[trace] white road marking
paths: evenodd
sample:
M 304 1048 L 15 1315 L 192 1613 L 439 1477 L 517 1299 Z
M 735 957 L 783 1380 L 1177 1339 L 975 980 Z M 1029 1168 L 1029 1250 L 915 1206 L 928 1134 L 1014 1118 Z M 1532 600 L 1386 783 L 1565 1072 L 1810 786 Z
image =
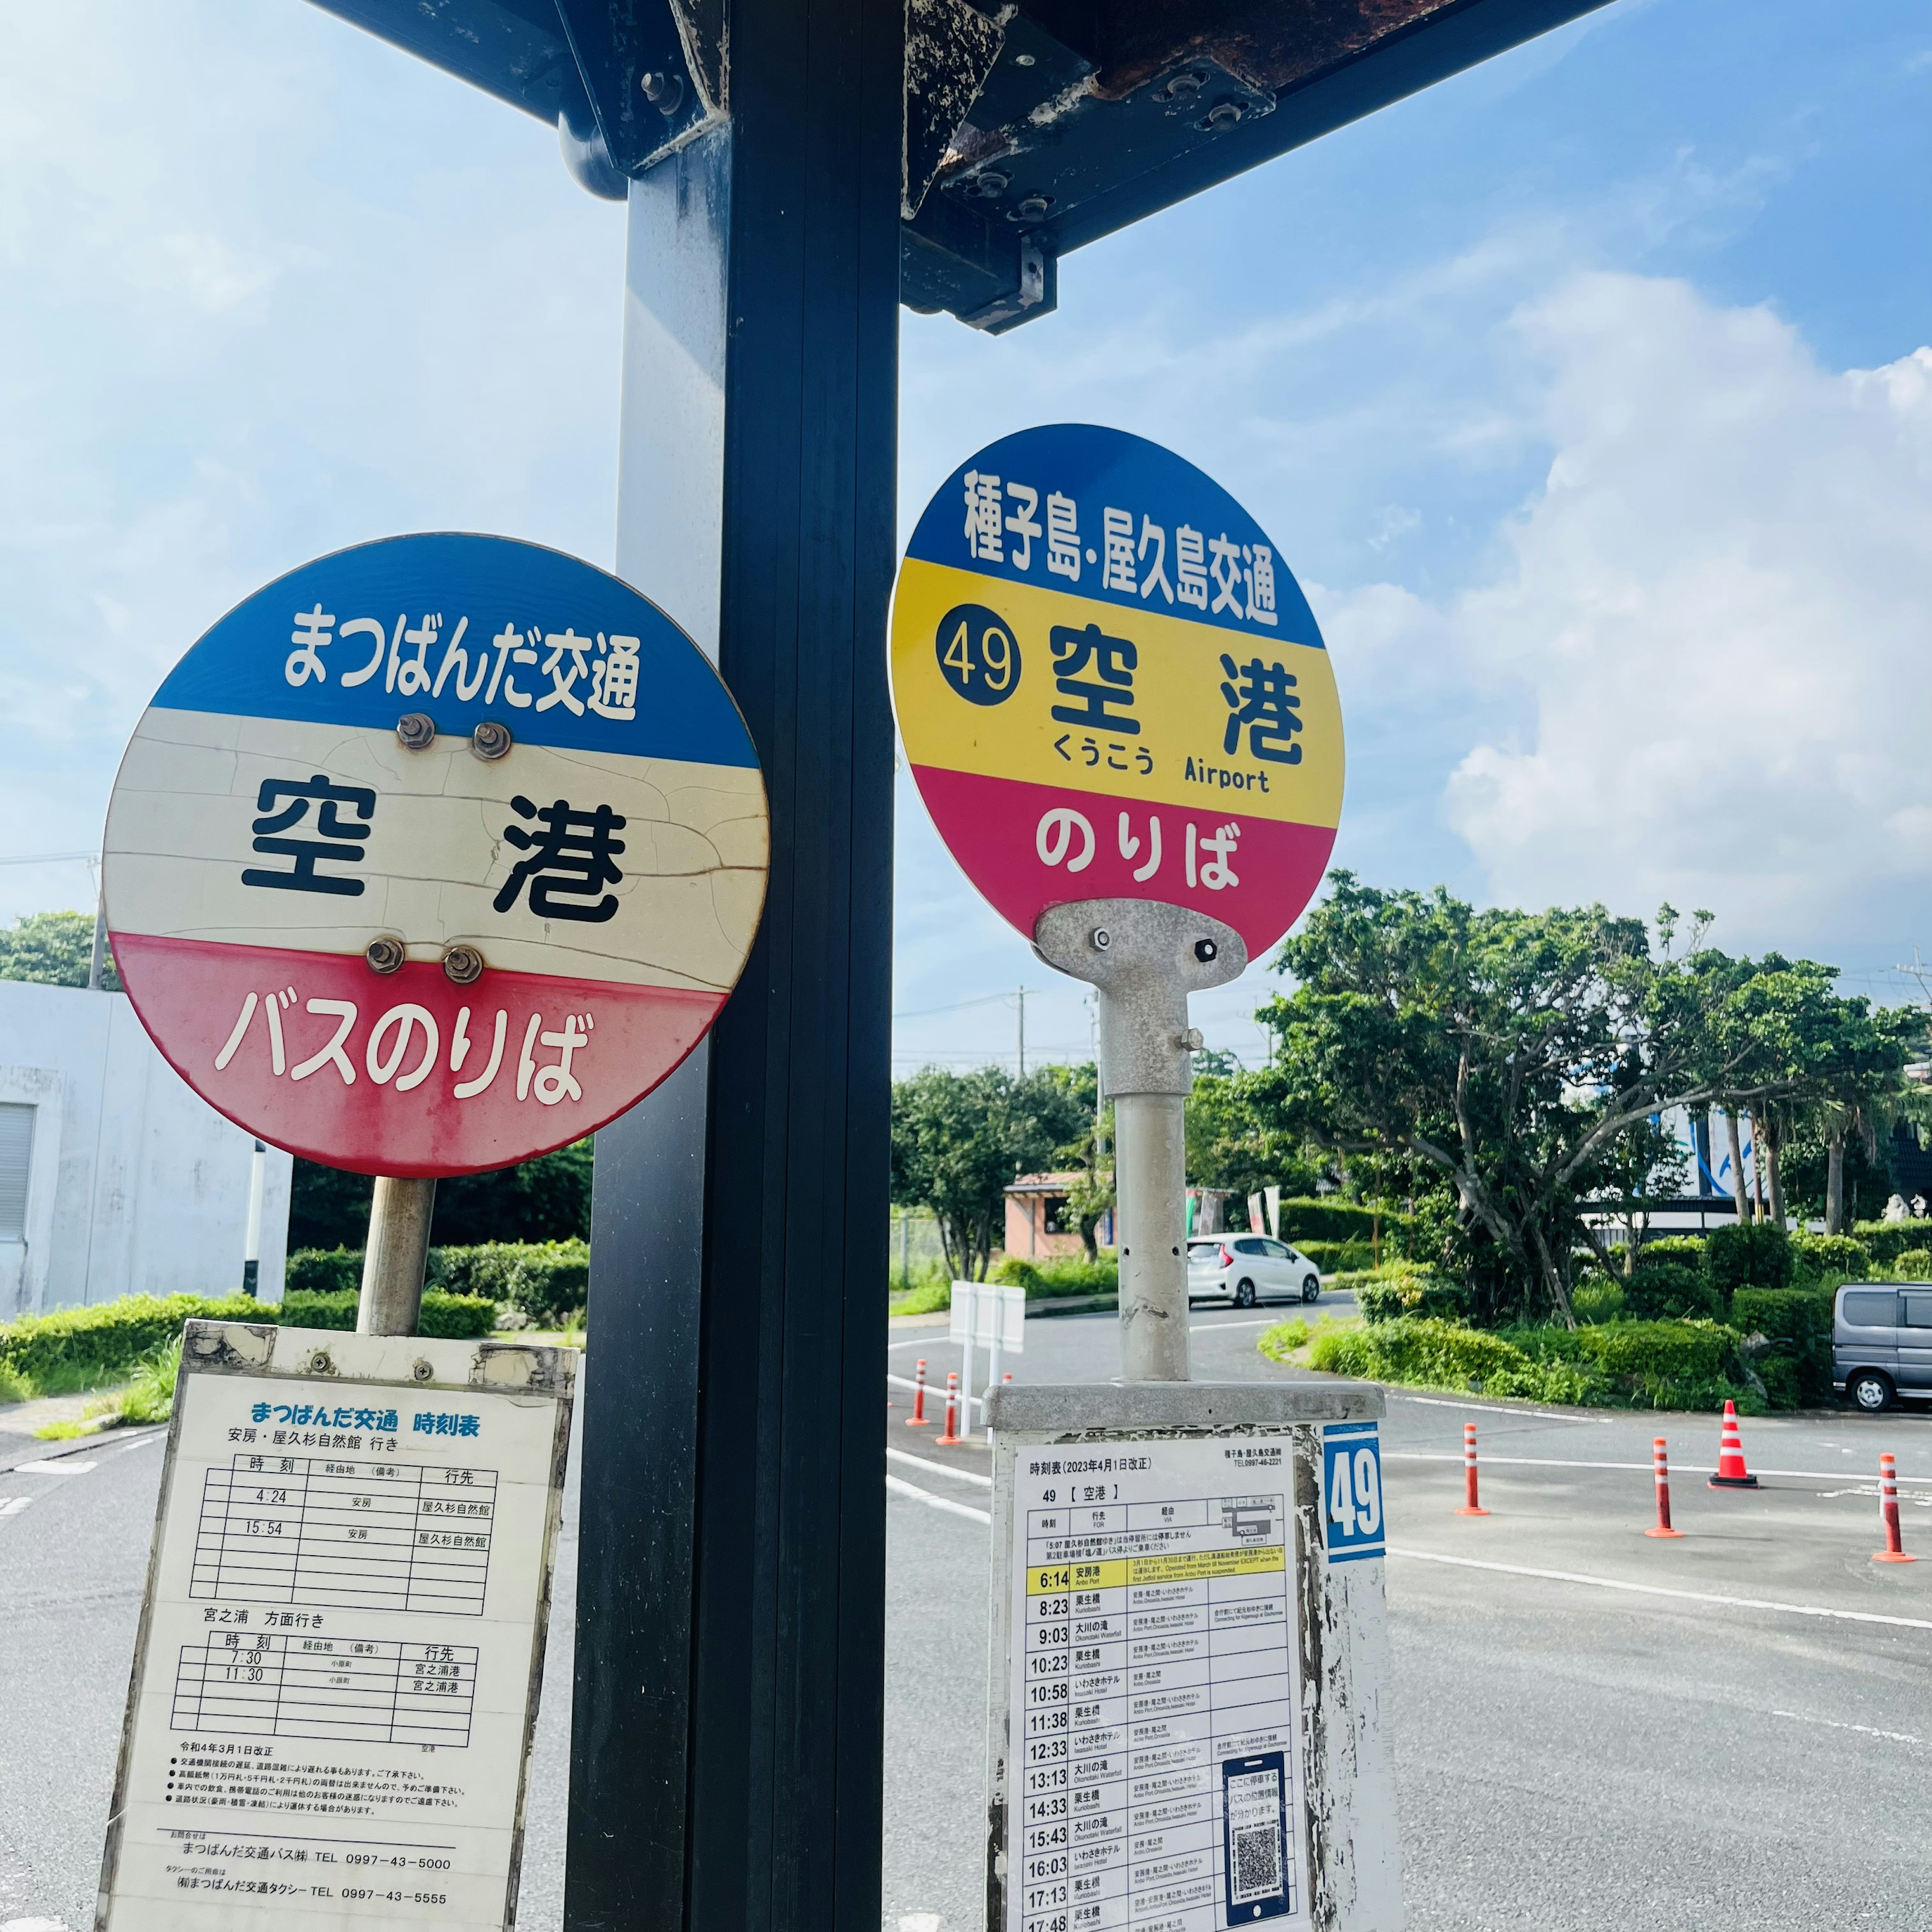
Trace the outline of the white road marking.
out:
M 963 1468 L 955 1468 L 939 1463 L 934 1460 L 889 1448 L 885 1452 L 889 1460 L 922 1468 L 933 1474 L 948 1477 L 990 1490 L 992 1486 L 992 1478 Z
M 1390 1400 L 1432 1406 L 1444 1406 L 1485 1413 L 1532 1418 L 1575 1424 L 1586 1424 L 1600 1419 L 1593 1416 L 1578 1416 L 1558 1412 L 1534 1411 L 1506 1407 L 1496 1402 L 1467 1402 L 1445 1398 L 1434 1398 L 1408 1394 L 1391 1388 L 1384 1391 Z
M 898 1921 L 899 1932 L 940 1932 L 941 1922 L 940 1915 L 934 1912 L 920 1912 L 902 1916 Z M 0 1928 L 0 1932 L 5 1932 L 5 1928 Z
M 94 1460 L 69 1459 L 28 1460 L 15 1465 L 11 1473 L 29 1473 L 60 1475 L 74 1475 L 92 1472 L 97 1466 Z
M 24 1496 L 0 1499 L 0 1518 L 18 1514 L 29 1506 L 33 1500 L 32 1497 Z M 4 1927 L 0 1927 L 0 1932 L 5 1932 Z
M 1538 1467 L 1587 1468 L 1652 1473 L 1652 1462 L 1595 1461 L 1574 1459 L 1537 1459 L 1482 1453 L 1481 1463 Z M 1842 1471 L 1828 1472 L 1768 1468 L 1760 1465 L 1754 1472 L 1758 1475 L 1841 1482 L 1847 1472 Z M 1464 1460 L 1460 1453 L 1396 1450 L 1384 1448 L 1383 1460 L 1418 1460 L 1460 1464 Z M 1896 1480 L 1900 1484 L 1932 1484 L 1932 1476 L 1912 1476 L 1900 1473 Z M 1686 1463 L 1679 1466 L 1672 1474 L 1688 1479 L 1698 1476 L 1702 1472 Z
M 1817 1618 L 1932 1631 L 1932 1620 L 1685 1590 L 1562 1570 L 1510 1564 L 1388 1546 L 1389 1556 L 1471 1569 L 1735 1608 L 1746 1608 Z
M 1924 1740 L 1910 1734 L 1886 1730 L 1864 1725 L 1808 1716 L 1794 1712 L 1773 1710 L 1772 1716 L 1828 1728 L 1838 1729 L 1886 1740 L 1918 1746 L 1924 1744 Z
M 17 1918 L 0 1923 L 0 1932 L 68 1932 L 64 1921 L 44 1917 Z
M 1280 1325 L 1283 1320 L 1295 1318 L 1292 1316 L 1263 1318 L 1260 1319 L 1212 1323 L 1190 1323 L 1190 1333 L 1194 1334 Z
M 943 1512 L 956 1514 L 989 1527 L 992 1520 L 990 1513 L 962 1504 L 919 1488 L 888 1474 L 884 1479 L 887 1491 L 919 1502 Z

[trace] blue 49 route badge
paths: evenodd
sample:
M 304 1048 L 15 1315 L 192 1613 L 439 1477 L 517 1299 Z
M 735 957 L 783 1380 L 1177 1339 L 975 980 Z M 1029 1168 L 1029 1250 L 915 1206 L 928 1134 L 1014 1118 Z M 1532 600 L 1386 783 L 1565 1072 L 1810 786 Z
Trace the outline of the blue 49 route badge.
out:
M 714 668 L 663 612 L 621 580 L 564 554 L 500 537 L 429 533 L 364 544 L 307 564 L 253 595 L 215 625 L 172 670 L 136 728 L 116 780 L 106 830 L 104 896 L 114 958 L 136 1011 L 164 1055 L 203 1098 L 239 1125 L 280 1148 L 339 1167 L 391 1175 L 452 1174 L 502 1166 L 573 1141 L 627 1108 L 667 1076 L 704 1034 L 739 976 L 760 916 L 767 866 L 766 801 L 750 735 Z
M 1324 1432 L 1324 1514 L 1328 1559 L 1332 1563 L 1384 1555 L 1386 1548 L 1378 1424 L 1371 1421 L 1327 1425 Z

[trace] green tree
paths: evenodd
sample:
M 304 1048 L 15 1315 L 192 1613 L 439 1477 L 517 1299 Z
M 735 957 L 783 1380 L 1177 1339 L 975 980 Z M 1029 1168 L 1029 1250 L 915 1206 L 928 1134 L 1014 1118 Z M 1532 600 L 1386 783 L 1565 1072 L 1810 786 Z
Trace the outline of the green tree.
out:
M 93 915 L 69 910 L 25 914 L 0 930 L 0 979 L 85 988 L 88 985 L 95 922 Z M 103 987 L 108 991 L 122 990 L 110 950 L 104 962 Z
M 1280 1101 L 1280 1082 L 1273 1069 L 1258 1072 L 1202 1071 L 1200 1062 L 1207 1057 L 1198 1054 L 1193 1090 L 1187 1101 L 1185 1121 L 1187 1178 L 1192 1185 L 1232 1190 L 1244 1226 L 1247 1196 L 1274 1184 L 1291 1197 L 1315 1193 L 1323 1165 L 1308 1157 L 1301 1135 L 1286 1124 Z
M 1078 1084 L 1064 1068 L 1042 1069 L 1019 1080 L 999 1068 L 986 1068 L 964 1075 L 931 1067 L 893 1086 L 892 1126 L 892 1199 L 897 1206 L 927 1208 L 935 1216 L 947 1268 L 956 1278 L 982 1280 L 1004 1230 L 1004 1188 L 1020 1173 L 1044 1169 L 1091 1128 L 1091 1096 L 1083 1110 Z
M 435 1246 L 467 1246 L 488 1241 L 542 1241 L 588 1238 L 594 1142 L 587 1138 L 566 1148 L 506 1168 L 439 1181 L 430 1239 Z M 373 1182 L 369 1178 L 298 1159 L 295 1162 L 290 1223 L 290 1249 L 362 1247 L 366 1239 Z
M 1569 1291 L 1580 1249 L 1609 1261 L 1584 1212 L 1595 1196 L 1629 1179 L 1652 1117 L 1676 1106 L 1704 1105 L 1734 1076 L 1725 1044 L 1714 1040 L 1713 1021 L 1735 989 L 1735 974 L 1696 944 L 1682 960 L 1670 956 L 1670 928 L 1656 958 L 1645 924 L 1595 906 L 1532 914 L 1502 908 L 1480 913 L 1445 891 L 1382 892 L 1336 872 L 1328 896 L 1283 949 L 1278 968 L 1297 983 L 1258 1016 L 1275 1031 L 1284 1120 L 1325 1146 L 1412 1160 L 1439 1173 L 1455 1191 L 1457 1229 L 1492 1258 L 1471 1270 L 1472 1300 L 1485 1315 L 1541 1300 L 1574 1326 Z

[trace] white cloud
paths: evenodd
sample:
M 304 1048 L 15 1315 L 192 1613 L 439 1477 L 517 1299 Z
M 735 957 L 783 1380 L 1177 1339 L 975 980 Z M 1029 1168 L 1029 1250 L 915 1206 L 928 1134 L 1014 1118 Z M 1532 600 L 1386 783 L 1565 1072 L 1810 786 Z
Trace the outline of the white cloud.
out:
M 1538 904 L 1602 897 L 1624 909 L 1709 904 L 1738 939 L 1790 946 L 1898 928 L 1898 895 L 1922 904 L 1931 874 L 1926 747 L 1932 740 L 1928 590 L 1932 589 L 1932 350 L 1922 349 L 1880 370 L 1835 374 L 1820 368 L 1796 332 L 1766 308 L 1717 308 L 1679 282 L 1598 273 L 1578 276 L 1516 319 L 1523 348 L 1546 372 L 1540 425 L 1554 452 L 1542 489 L 1506 528 L 1507 562 L 1490 583 L 1462 594 L 1446 612 L 1462 670 L 1526 721 L 1519 736 L 1487 734 L 1461 760 L 1446 788 L 1445 815 L 1476 854 L 1496 898 Z M 1386 658 L 1388 600 L 1378 639 L 1367 620 L 1339 628 Z M 1430 612 L 1408 634 L 1417 651 L 1440 656 Z

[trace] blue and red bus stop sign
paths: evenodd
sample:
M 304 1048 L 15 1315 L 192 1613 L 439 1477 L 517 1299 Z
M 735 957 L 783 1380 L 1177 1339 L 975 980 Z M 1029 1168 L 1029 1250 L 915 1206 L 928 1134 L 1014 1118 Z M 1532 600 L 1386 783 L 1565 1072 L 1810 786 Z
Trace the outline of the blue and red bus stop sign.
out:
M 621 581 L 564 554 L 501 537 L 433 533 L 377 541 L 320 559 L 272 583 L 220 620 L 170 673 L 133 734 L 109 808 L 104 890 L 114 958 L 134 1008 L 166 1059 L 217 1109 L 267 1142 L 332 1166 L 386 1175 L 446 1175 L 500 1167 L 570 1142 L 626 1109 L 670 1072 L 707 1030 L 742 969 L 762 909 L 769 840 L 763 781 L 746 724 L 712 666 L 663 612 Z

